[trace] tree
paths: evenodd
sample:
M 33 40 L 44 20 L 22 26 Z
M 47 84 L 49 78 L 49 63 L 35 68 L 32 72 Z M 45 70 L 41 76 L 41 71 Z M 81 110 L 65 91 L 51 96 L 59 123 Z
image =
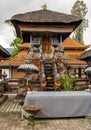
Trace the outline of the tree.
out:
M 10 43 L 10 47 L 13 47 L 13 49 L 11 53 L 12 58 L 13 57 L 19 53 L 18 45 L 21 44 L 23 44 L 23 39 L 22 39 L 18 37 L 17 37 Z M 10 26 L 14 26 L 13 25 L 10 19 L 6 19 L 8 20 L 4 20 L 6 21 L 4 22 Z M 13 31 L 15 36 L 16 36 L 16 35 L 15 31 Z
M 18 37 L 17 37 L 11 42 L 10 47 L 13 47 L 13 52 L 12 50 L 11 56 L 13 57 L 19 53 L 18 45 L 21 44 L 23 44 L 23 39 L 22 39 Z
M 73 35 L 73 39 L 74 39 L 79 42 L 83 44 L 84 43 L 83 39 L 83 35 L 84 29 L 85 31 L 88 26 L 88 20 L 85 19 L 85 17 L 88 11 L 88 9 L 86 5 L 83 0 L 77 0 L 74 4 L 72 8 L 71 13 L 73 15 L 75 15 L 81 18 L 82 19 L 83 19 L 82 23 L 76 28 Z

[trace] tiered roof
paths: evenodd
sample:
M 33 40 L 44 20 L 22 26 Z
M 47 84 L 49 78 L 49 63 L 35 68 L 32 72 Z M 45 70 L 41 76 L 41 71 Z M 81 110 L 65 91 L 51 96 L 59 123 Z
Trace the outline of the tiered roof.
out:
M 87 62 L 83 61 L 84 60 L 80 60 L 76 57 L 78 56 L 70 56 L 70 58 L 68 62 L 68 64 L 73 65 L 87 65 Z
M 28 50 L 30 47 L 31 46 L 30 43 L 26 43 L 18 45 L 20 51 L 16 56 L 6 60 L 1 61 L 1 65 L 5 65 L 5 66 L 9 65 L 13 66 L 17 66 L 21 64 L 25 63 L 25 59 L 24 58 L 28 53 L 29 50 Z
M 82 44 L 73 39 L 69 37 L 67 38 L 63 41 L 62 45 L 64 48 L 65 49 L 86 49 L 90 46 Z
M 25 63 L 25 57 L 28 53 L 29 55 L 29 49 L 31 45 L 30 43 L 23 43 L 25 44 L 20 44 L 19 47 L 20 51 L 16 56 L 6 60 L 2 60 L 0 64 L 1 67 L 2 65 L 5 66 L 18 66 Z M 38 60 L 33 60 L 32 62 L 34 65 L 39 66 L 39 64 Z
M 78 59 L 78 57 L 81 53 L 82 54 L 83 51 L 89 47 L 88 45 L 84 45 L 80 43 L 69 37 L 67 38 L 66 38 L 62 44 L 62 45 L 64 49 L 64 54 L 71 56 L 70 57 L 68 64 L 79 65 L 85 65 L 88 63 L 86 62 Z
M 21 51 L 14 57 L 10 59 L 1 61 L 0 65 L 3 66 L 1 65 L 5 66 L 9 66 L 9 65 L 13 66 L 17 66 L 21 64 L 24 64 L 24 56 L 28 54 L 28 50 L 25 50 Z
M 89 48 L 83 51 L 83 52 L 78 58 L 82 60 L 90 61 L 91 57 L 91 47 L 89 47 Z

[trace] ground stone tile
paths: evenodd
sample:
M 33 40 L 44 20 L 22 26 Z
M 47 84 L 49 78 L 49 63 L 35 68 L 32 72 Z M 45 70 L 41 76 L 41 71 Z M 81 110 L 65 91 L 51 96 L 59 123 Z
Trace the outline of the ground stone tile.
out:
M 36 119 L 35 121 L 35 125 L 33 126 L 28 125 L 29 120 L 28 120 L 24 118 L 24 119 L 25 120 L 21 121 L 21 117 L 20 112 L 2 112 L 4 113 L 0 113 L 0 130 L 91 130 L 91 119 L 83 118 L 72 118 L 68 119 L 70 118 L 53 119 Z

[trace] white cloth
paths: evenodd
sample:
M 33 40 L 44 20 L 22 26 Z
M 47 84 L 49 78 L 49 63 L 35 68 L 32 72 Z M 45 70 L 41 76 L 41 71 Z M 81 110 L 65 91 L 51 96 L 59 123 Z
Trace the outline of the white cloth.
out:
M 37 117 L 42 118 L 50 118 L 67 117 L 74 117 L 87 116 L 91 116 L 91 94 L 90 92 L 80 91 L 68 91 L 60 92 L 62 91 L 45 92 L 43 91 L 39 92 L 35 91 L 37 92 L 28 92 L 25 98 L 24 106 L 25 105 L 39 105 L 43 107 L 43 108 L 37 115 Z

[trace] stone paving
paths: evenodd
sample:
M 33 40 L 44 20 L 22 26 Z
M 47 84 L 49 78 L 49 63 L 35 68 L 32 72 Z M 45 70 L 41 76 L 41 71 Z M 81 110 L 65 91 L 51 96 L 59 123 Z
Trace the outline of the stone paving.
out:
M 36 125 L 32 126 L 27 123 L 30 123 L 30 121 L 26 119 L 22 120 L 21 121 L 21 116 L 20 112 L 0 112 L 0 130 L 91 130 L 91 119 L 89 118 L 69 118 L 53 119 L 37 119 L 35 120 L 35 124 Z

